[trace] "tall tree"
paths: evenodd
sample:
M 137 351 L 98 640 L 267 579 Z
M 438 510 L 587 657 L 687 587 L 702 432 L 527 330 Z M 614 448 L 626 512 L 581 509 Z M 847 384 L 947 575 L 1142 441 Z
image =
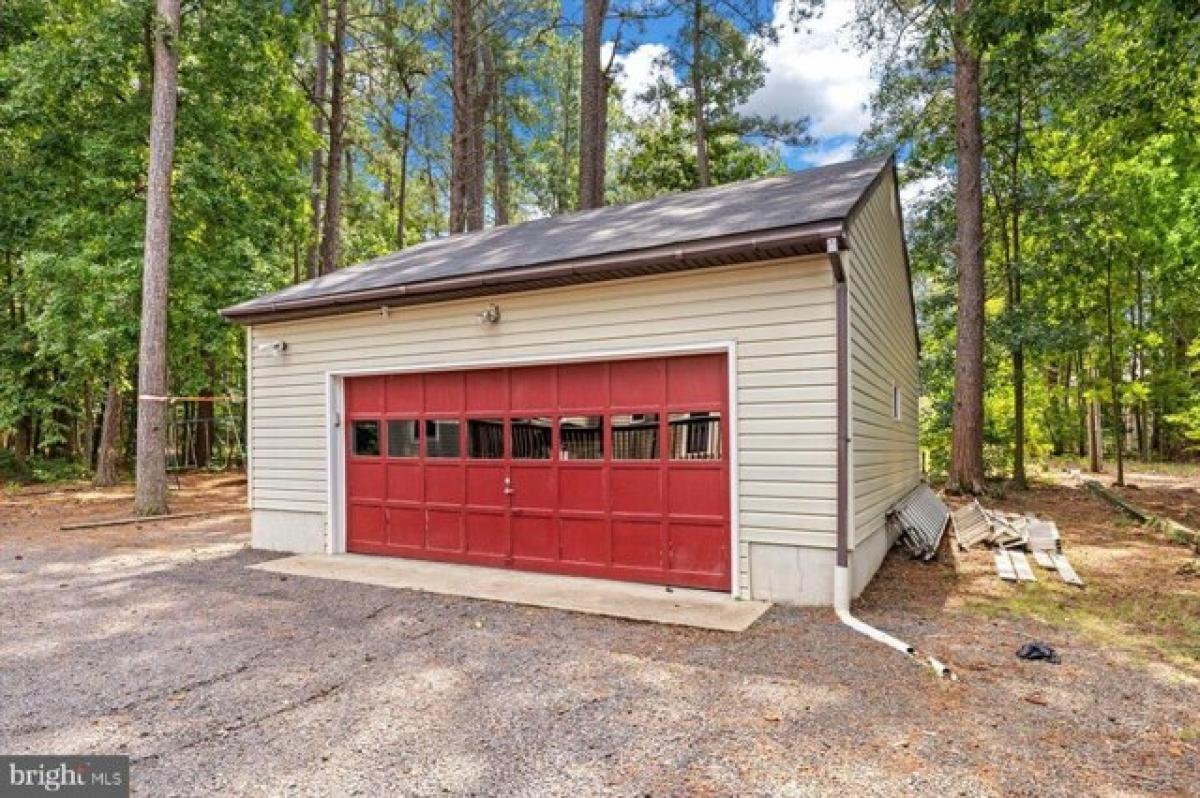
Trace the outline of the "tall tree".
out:
M 604 200 L 604 193 L 607 126 L 607 107 L 610 84 L 609 72 L 601 65 L 604 23 L 609 4 L 608 0 L 585 0 L 581 45 L 582 51 L 580 87 L 579 207 L 583 209 L 600 207 Z
M 314 69 L 311 97 L 313 108 L 313 131 L 318 142 L 312 151 L 310 171 L 310 238 L 306 258 L 306 271 L 309 278 L 316 278 L 321 272 L 321 260 L 320 245 L 322 233 L 322 193 L 324 189 L 324 160 L 326 156 L 324 145 L 326 133 L 329 56 L 329 0 L 320 0 L 318 7 L 318 20 L 313 59 Z
M 164 514 L 167 509 L 167 481 L 165 456 L 167 393 L 167 311 L 169 296 L 169 274 L 172 172 L 174 155 L 180 19 L 180 0 L 157 0 L 153 30 L 154 63 L 143 271 L 141 329 L 139 351 L 135 511 L 141 515 Z
M 451 86 L 452 116 L 449 223 L 451 233 L 482 229 L 483 216 L 482 201 L 483 193 L 482 152 L 480 148 L 482 131 L 478 131 L 480 96 L 479 77 L 479 47 L 475 3 L 470 0 L 450 0 L 451 26 Z
M 979 493 L 984 490 L 983 436 L 984 350 L 984 321 L 983 200 L 982 189 L 983 145 L 980 106 L 980 79 L 981 55 L 970 29 L 971 0 L 954 0 L 955 17 L 953 33 L 954 65 L 956 180 L 956 257 L 958 269 L 958 297 L 952 451 L 948 485 L 952 490 Z
M 345 156 L 346 108 L 346 60 L 348 0 L 334 0 L 334 33 L 330 44 L 332 67 L 329 107 L 329 141 L 326 170 L 326 192 L 320 252 L 320 273 L 325 274 L 333 272 L 339 265 L 342 213 L 342 173 Z

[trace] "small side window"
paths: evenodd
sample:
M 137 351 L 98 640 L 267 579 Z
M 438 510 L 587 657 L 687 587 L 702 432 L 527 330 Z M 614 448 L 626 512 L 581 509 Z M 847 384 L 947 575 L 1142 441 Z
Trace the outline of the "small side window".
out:
M 378 421 L 372 420 L 359 420 L 352 423 L 353 456 L 378 456 L 380 452 L 380 425 Z
M 892 401 L 892 415 L 894 419 L 899 420 L 901 417 L 901 391 L 898 385 L 893 382 Z

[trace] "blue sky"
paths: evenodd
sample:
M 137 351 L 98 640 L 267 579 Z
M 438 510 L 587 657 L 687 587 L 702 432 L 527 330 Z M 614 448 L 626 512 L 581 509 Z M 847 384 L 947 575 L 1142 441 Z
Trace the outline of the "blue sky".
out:
M 872 76 L 869 56 L 858 52 L 854 46 L 851 25 L 855 0 L 826 0 L 823 14 L 795 32 L 787 21 L 786 2 L 758 1 L 762 10 L 772 14 L 779 32 L 779 42 L 766 46 L 765 59 L 768 71 L 765 85 L 747 102 L 746 112 L 790 118 L 809 116 L 817 145 L 807 148 L 784 148 L 784 160 L 793 170 L 851 158 L 856 140 L 869 121 L 865 107 L 876 84 Z M 652 81 L 657 74 L 654 61 L 679 28 L 679 19 L 650 21 L 636 38 L 637 47 L 618 59 L 621 67 L 618 83 L 625 91 L 627 108 L 633 103 L 632 97 Z

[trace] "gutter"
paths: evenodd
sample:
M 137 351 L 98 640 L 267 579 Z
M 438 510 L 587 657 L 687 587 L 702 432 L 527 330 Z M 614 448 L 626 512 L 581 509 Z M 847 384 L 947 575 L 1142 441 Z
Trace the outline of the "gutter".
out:
M 842 240 L 844 229 L 840 220 L 708 240 L 614 253 L 543 265 L 428 280 L 421 282 L 348 291 L 337 294 L 264 302 L 255 300 L 221 310 L 221 315 L 229 321 L 249 323 L 316 316 L 386 305 L 392 306 L 433 302 L 454 298 L 501 293 L 551 281 L 556 284 L 592 282 L 628 276 L 632 273 L 652 273 L 683 270 L 702 266 L 715 259 L 730 263 L 755 260 L 781 249 L 780 257 L 800 253 L 787 251 L 799 247 L 811 248 L 811 254 L 819 253 L 822 242 L 829 238 Z
M 836 555 L 833 578 L 833 606 L 839 620 L 853 630 L 915 659 L 923 659 L 915 647 L 853 616 L 850 611 L 852 578 L 849 555 L 850 520 L 849 516 L 850 464 L 850 373 L 849 340 L 850 336 L 848 290 L 845 267 L 841 255 L 841 238 L 831 237 L 826 240 L 826 251 L 835 283 L 835 325 L 837 370 L 836 381 L 836 497 Z M 957 679 L 947 666 L 931 656 L 925 656 L 926 663 L 939 675 L 952 679 Z

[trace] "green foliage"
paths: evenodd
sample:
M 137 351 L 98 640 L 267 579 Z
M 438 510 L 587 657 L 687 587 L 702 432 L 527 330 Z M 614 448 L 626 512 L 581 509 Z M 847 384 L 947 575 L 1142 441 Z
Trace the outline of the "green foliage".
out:
M 1116 446 L 1116 429 L 1157 457 L 1181 456 L 1187 435 L 1200 433 L 1200 379 L 1185 351 L 1200 333 L 1200 266 L 1198 196 L 1200 189 L 1200 27 L 1194 10 L 1168 0 L 1140 4 L 1137 14 L 1117 3 L 1040 5 L 992 0 L 974 3 L 967 34 L 983 52 L 987 314 L 985 456 L 990 469 L 999 475 L 1011 471 L 1015 407 L 1012 352 L 1020 348 L 1025 357 L 1026 453 L 1033 459 L 1080 450 L 1087 401 L 1103 402 L 1109 447 Z M 947 20 L 937 3 L 891 4 L 865 4 L 863 34 L 877 44 L 905 28 L 896 57 L 884 63 L 863 150 L 902 149 L 907 180 L 934 178 L 938 186 L 908 214 L 910 252 L 917 281 L 925 392 L 921 434 L 935 472 L 947 463 L 953 390 L 955 314 L 952 64 Z M 1113 308 L 1113 359 L 1122 415 L 1114 413 L 1107 324 L 1108 296 Z M 1019 226 L 1019 244 L 1014 245 L 1014 218 Z
M 96 418 L 107 381 L 127 382 L 136 357 L 151 64 L 145 38 L 152 23 L 146 4 L 108 0 L 103 2 L 25 3 L 25 10 L 40 5 L 42 14 L 5 9 L 0 28 L 7 32 L 0 58 L 0 153 L 6 191 L 0 203 L 0 251 L 7 269 L 0 366 L 0 428 L 30 423 L 36 449 L 88 455 L 92 428 L 79 422 Z M 170 358 L 173 391 L 181 393 L 240 391 L 243 337 L 216 314 L 219 308 L 287 282 L 286 242 L 302 224 L 303 175 L 296 168 L 308 140 L 306 106 L 289 73 L 301 23 L 273 2 L 221 0 L 184 15 L 180 41 L 179 101 L 172 211 Z

